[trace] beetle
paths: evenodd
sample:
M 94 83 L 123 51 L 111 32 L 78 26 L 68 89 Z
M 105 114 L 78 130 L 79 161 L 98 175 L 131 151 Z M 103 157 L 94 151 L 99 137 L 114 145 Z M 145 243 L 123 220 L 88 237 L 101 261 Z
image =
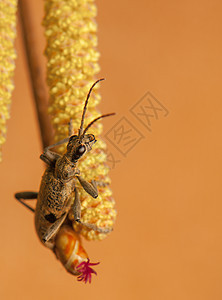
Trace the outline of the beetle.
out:
M 77 167 L 78 161 L 81 157 L 91 150 L 93 145 L 96 141 L 94 134 L 86 134 L 89 128 L 97 121 L 102 118 L 114 115 L 115 113 L 104 114 L 96 118 L 87 125 L 85 129 L 83 129 L 85 116 L 90 95 L 95 85 L 105 79 L 99 79 L 91 87 L 86 98 L 84 106 L 79 130 L 77 135 L 73 135 L 55 144 L 46 147 L 40 157 L 44 162 L 48 165 L 43 175 L 38 193 L 34 192 L 20 192 L 15 194 L 15 198 L 26 207 L 35 213 L 35 226 L 37 234 L 41 242 L 48 248 L 53 249 L 55 243 L 54 239 L 59 229 L 64 222 L 69 211 L 72 210 L 74 216 L 74 220 L 79 223 L 88 228 L 103 233 L 109 233 L 113 228 L 100 228 L 93 224 L 85 223 L 81 221 L 81 202 L 75 182 L 77 179 L 85 191 L 94 198 L 98 197 L 97 185 L 103 184 L 93 180 L 89 182 L 82 178 L 80 172 Z M 52 148 L 68 141 L 66 153 L 61 155 L 50 150 Z M 35 210 L 23 201 L 29 199 L 37 199 L 36 207 Z M 73 202 L 73 192 L 75 197 Z

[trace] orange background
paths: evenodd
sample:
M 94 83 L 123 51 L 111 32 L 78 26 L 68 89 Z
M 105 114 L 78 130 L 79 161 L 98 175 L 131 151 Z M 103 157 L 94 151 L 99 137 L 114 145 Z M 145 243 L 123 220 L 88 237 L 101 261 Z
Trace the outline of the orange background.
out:
M 84 285 L 66 272 L 51 252 L 41 245 L 35 232 L 32 214 L 16 201 L 13 196 L 14 192 L 26 190 L 37 191 L 43 170 L 43 165 L 39 158 L 42 150 L 21 38 L 20 27 L 16 41 L 18 56 L 16 61 L 15 82 L 11 118 L 8 123 L 7 141 L 4 145 L 0 176 L 1 188 L 1 215 L 0 219 L 1 241 L 0 252 L 1 260 L 0 299 L 76 299 L 109 300 L 114 299 L 189 300 L 222 299 L 222 287 L 221 283 L 222 269 L 222 144 L 221 140 L 222 122 L 221 112 L 222 108 L 221 82 L 222 72 L 222 44 L 221 1 L 162 1 L 98 1 L 99 48 L 102 55 L 100 61 L 102 71 L 98 77 L 106 77 L 106 81 L 101 85 L 102 101 L 100 108 L 103 113 L 116 111 L 119 115 L 104 121 L 105 133 L 124 115 L 145 137 L 124 157 L 109 143 L 108 148 L 121 161 L 111 170 L 112 184 L 118 212 L 118 217 L 113 233 L 102 242 L 83 243 L 93 261 L 102 262 L 97 268 L 98 276 L 94 277 L 91 285 Z M 167 117 L 160 116 L 158 120 L 152 119 L 152 133 L 148 130 L 128 111 L 148 90 L 170 111 Z M 43 29 L 40 24 L 43 13 L 43 1 L 31 0 L 31 4 L 39 42 L 39 51 L 43 51 L 45 44 Z

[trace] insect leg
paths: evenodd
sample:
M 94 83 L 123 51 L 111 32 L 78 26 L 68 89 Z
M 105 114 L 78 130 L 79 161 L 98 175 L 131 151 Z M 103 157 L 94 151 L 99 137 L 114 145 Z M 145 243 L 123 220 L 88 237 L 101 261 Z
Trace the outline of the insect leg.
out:
M 86 227 L 93 230 L 98 232 L 101 233 L 108 233 L 112 231 L 114 229 L 110 228 L 105 228 L 99 227 L 94 224 L 82 222 L 81 220 L 79 220 L 75 221 Z
M 94 224 L 86 223 L 81 221 L 81 204 L 78 191 L 76 187 L 75 189 L 75 198 L 74 203 L 72 209 L 75 221 L 86 227 L 95 231 L 97 231 L 101 233 L 108 233 L 112 231 L 112 228 L 103 228 L 99 227 Z
M 74 202 L 72 208 L 75 221 L 79 221 L 81 217 L 81 204 L 79 194 L 77 189 L 76 187 L 74 191 L 75 193 L 75 197 Z
M 57 142 L 57 143 L 47 146 L 44 150 L 44 152 L 50 149 L 60 145 L 68 142 L 69 141 L 69 137 L 67 138 L 66 138 L 62 140 Z M 73 135 L 73 128 L 72 119 L 70 119 L 69 126 L 69 136 Z
M 109 185 L 110 184 L 102 181 L 98 181 L 92 180 L 91 182 L 97 189 L 97 186 L 101 187 L 105 187 Z
M 36 211 L 33 208 L 24 202 L 22 201 L 24 200 L 28 200 L 37 199 L 38 193 L 36 192 L 26 191 L 28 192 L 21 192 L 17 193 L 14 195 L 17 200 L 26 207 L 33 212 Z
M 47 148 L 45 148 L 43 154 L 40 155 L 40 159 L 44 161 L 47 164 L 52 166 L 55 165 L 55 164 L 57 160 L 60 156 L 60 155 L 56 153 L 51 151 Z
M 96 181 L 93 181 L 90 183 L 84 179 L 80 176 L 76 176 L 82 186 L 87 193 L 90 194 L 93 198 L 97 198 L 98 197 L 98 193 L 97 188 L 95 182 Z
M 73 130 L 74 132 L 73 128 L 72 119 L 70 119 L 69 126 L 69 136 L 72 136 L 73 134 Z
M 60 228 L 64 221 L 67 215 L 67 212 L 65 212 L 62 216 L 53 223 L 47 230 L 45 234 L 44 234 L 42 239 L 44 243 L 50 240 L 57 232 L 59 228 Z
M 69 137 L 67 138 L 66 138 L 54 144 L 48 146 L 43 150 L 48 150 L 55 147 L 56 146 L 66 143 L 69 141 Z

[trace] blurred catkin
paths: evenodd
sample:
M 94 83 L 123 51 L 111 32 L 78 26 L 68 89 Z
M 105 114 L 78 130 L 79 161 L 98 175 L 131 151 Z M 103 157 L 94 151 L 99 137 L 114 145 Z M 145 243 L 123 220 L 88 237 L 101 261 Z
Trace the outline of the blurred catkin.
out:
M 14 42 L 16 34 L 16 20 L 17 4 L 17 0 L 0 0 L 0 162 L 2 159 L 2 146 L 6 139 L 6 122 L 10 115 L 10 110 L 11 98 L 12 92 L 14 88 L 13 79 L 15 65 L 14 61 L 16 57 L 16 54 L 14 46 Z
M 100 71 L 98 63 L 99 55 L 97 48 L 97 26 L 95 22 L 96 11 L 96 7 L 93 0 L 45 0 L 45 15 L 43 23 L 47 40 L 47 44 L 45 52 L 47 59 L 47 82 L 50 90 L 49 109 L 55 133 L 55 142 L 62 140 L 68 136 L 68 124 L 72 118 L 74 133 L 77 134 L 80 124 L 83 107 L 87 94 L 91 86 L 95 81 L 95 75 Z M 93 147 L 93 150 L 86 155 L 78 164 L 82 177 L 89 181 L 94 180 L 105 183 L 105 187 L 98 187 L 99 196 L 95 199 L 90 196 L 79 186 L 81 205 L 81 218 L 83 222 L 94 224 L 100 227 L 108 228 L 112 228 L 116 217 L 115 203 L 112 197 L 112 193 L 109 187 L 110 179 L 108 176 L 109 169 L 106 163 L 105 144 L 100 138 L 102 130 L 102 124 L 98 122 L 90 128 L 90 132 L 96 136 L 97 142 Z M 96 117 L 100 115 L 96 108 L 101 99 L 96 86 L 89 101 L 85 122 L 85 126 Z M 73 227 L 89 240 L 96 240 L 105 238 L 106 234 L 93 231 L 73 222 Z M 65 149 L 65 144 L 59 148 L 59 153 L 64 153 Z

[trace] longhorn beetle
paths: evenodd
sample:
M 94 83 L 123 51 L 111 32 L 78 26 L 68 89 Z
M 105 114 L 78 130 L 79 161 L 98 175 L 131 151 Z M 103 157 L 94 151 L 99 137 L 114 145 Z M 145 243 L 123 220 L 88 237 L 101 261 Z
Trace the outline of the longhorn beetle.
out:
M 18 201 L 35 213 L 35 227 L 40 241 L 47 247 L 52 249 L 54 246 L 54 238 L 59 229 L 64 222 L 70 209 L 73 211 L 75 221 L 91 229 L 103 233 L 111 232 L 112 228 L 100 228 L 93 224 L 83 223 L 81 220 L 81 204 L 78 192 L 75 183 L 76 179 L 77 179 L 85 191 L 94 198 L 98 198 L 97 185 L 103 183 L 98 183 L 95 181 L 88 182 L 80 176 L 80 172 L 77 167 L 78 160 L 91 149 L 96 140 L 94 134 L 86 134 L 89 128 L 97 121 L 102 118 L 116 114 L 114 113 L 105 114 L 96 118 L 87 125 L 85 129 L 83 129 L 84 121 L 88 102 L 92 91 L 95 85 L 105 79 L 98 79 L 92 86 L 89 91 L 84 105 L 80 127 L 78 131 L 78 135 L 71 135 L 70 137 L 50 146 L 46 147 L 40 157 L 48 166 L 43 175 L 38 193 L 34 192 L 24 192 L 16 193 L 15 196 Z M 56 146 L 68 142 L 67 146 L 67 150 L 65 154 L 61 155 L 51 151 L 50 149 Z M 29 199 L 37 199 L 37 202 L 35 210 L 24 202 L 23 201 Z M 73 202 L 73 191 L 75 196 Z

